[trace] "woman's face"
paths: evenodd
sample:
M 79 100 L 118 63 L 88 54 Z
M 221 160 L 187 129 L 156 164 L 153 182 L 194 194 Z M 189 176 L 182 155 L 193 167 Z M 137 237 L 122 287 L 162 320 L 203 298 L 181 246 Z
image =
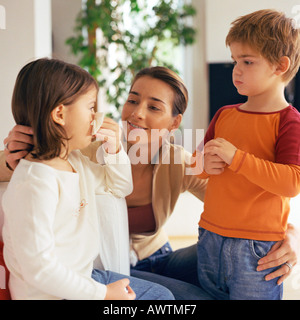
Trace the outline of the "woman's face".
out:
M 140 144 L 151 144 L 151 141 L 158 135 L 162 136 L 179 127 L 183 115 L 172 116 L 172 109 L 174 97 L 174 91 L 169 85 L 161 80 L 153 78 L 149 76 L 143 76 L 137 80 L 132 87 L 127 100 L 123 107 L 122 114 L 123 127 L 126 126 L 127 130 L 124 128 L 126 138 L 129 143 L 134 144 L 138 142 Z

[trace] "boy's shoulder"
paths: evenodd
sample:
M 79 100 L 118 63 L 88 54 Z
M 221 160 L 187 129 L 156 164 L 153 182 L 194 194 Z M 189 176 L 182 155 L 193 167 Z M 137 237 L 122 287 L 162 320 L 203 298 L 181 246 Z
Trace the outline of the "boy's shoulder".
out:
M 281 126 L 282 126 L 288 123 L 292 123 L 291 122 L 295 123 L 295 122 L 300 124 L 300 113 L 296 108 L 291 105 L 280 111 L 280 120 Z
M 299 117 L 300 115 L 300 113 L 294 106 L 290 105 L 289 106 L 282 110 L 281 111 L 282 113 L 287 115 Z
M 211 121 L 210 125 L 214 125 L 217 121 L 220 116 L 223 112 L 228 112 L 238 109 L 238 107 L 242 105 L 242 103 L 240 103 L 238 104 L 226 105 L 217 110 L 217 111 L 213 117 L 212 121 Z
M 243 104 L 241 103 L 237 103 L 239 104 L 234 104 L 222 106 L 220 109 L 218 109 L 215 115 L 216 116 L 220 115 L 223 111 L 227 110 L 231 110 L 236 109 Z

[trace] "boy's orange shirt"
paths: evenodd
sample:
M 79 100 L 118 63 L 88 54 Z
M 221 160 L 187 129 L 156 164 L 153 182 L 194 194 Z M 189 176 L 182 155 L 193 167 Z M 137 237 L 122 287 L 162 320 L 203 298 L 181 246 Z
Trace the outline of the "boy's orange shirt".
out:
M 289 198 L 297 195 L 300 191 L 300 113 L 294 108 L 290 106 L 278 112 L 268 113 L 261 113 L 247 112 L 239 109 L 239 105 L 225 106 L 217 112 L 210 125 L 206 134 L 204 143 L 218 137 L 223 138 L 230 142 L 238 149 L 230 166 L 227 166 L 221 175 L 210 175 L 204 202 L 204 209 L 199 222 L 199 226 L 223 236 L 266 241 L 278 241 L 284 238 L 289 212 Z M 198 177 L 207 178 L 208 174 L 204 172 Z

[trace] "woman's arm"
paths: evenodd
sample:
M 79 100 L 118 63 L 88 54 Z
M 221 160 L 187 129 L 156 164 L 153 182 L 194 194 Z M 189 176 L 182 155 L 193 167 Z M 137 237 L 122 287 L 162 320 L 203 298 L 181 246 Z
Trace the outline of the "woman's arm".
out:
M 196 150 L 193 155 L 188 152 L 184 150 L 184 158 L 185 164 L 183 181 L 182 188 L 182 192 L 188 191 L 202 201 L 204 200 L 205 193 L 208 181 L 208 176 L 203 176 L 203 179 L 199 174 L 202 170 L 202 164 L 203 154 L 200 152 L 196 154 Z
M 9 133 L 8 137 L 4 139 L 4 144 L 6 147 L 4 151 L 7 163 L 13 171 L 18 164 L 20 159 L 24 158 L 32 148 L 33 144 L 33 135 L 32 137 L 33 132 L 30 127 L 20 125 L 16 125 Z
M 292 224 L 288 224 L 288 226 L 285 239 L 276 243 L 267 255 L 258 261 L 257 271 L 265 270 L 273 267 L 282 266 L 274 272 L 267 275 L 265 279 L 269 281 L 275 278 L 280 277 L 277 283 L 280 284 L 291 274 L 291 269 L 284 263 L 288 262 L 292 267 L 296 265 L 300 260 L 300 230 L 296 228 Z
M 6 156 L 4 152 L 5 151 L 0 151 L 0 182 L 5 182 L 10 181 L 10 179 L 12 175 L 13 171 L 8 168 L 6 164 Z

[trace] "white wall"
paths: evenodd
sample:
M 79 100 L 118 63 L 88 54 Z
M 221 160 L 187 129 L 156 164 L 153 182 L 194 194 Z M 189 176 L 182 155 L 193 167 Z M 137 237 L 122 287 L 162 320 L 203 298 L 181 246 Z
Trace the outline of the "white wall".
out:
M 71 54 L 70 53 L 70 47 L 65 44 L 66 39 L 73 35 L 74 31 L 75 24 L 75 20 L 81 8 L 81 0 L 52 0 L 52 19 L 53 41 L 53 58 L 61 59 L 70 63 L 77 63 L 78 58 Z
M 207 33 L 206 26 L 206 0 L 193 0 L 192 4 L 197 11 L 197 15 L 193 19 L 193 24 L 197 31 L 196 40 L 195 44 L 186 48 L 185 51 L 185 57 L 184 80 L 189 92 L 189 104 L 184 116 L 183 123 L 185 129 L 202 129 L 206 130 L 208 125 L 209 116 L 208 87 L 208 73 L 206 61 L 207 61 L 206 50 Z M 185 145 L 185 148 L 192 152 L 195 146 L 190 147 Z
M 284 12 L 289 16 L 296 17 L 295 13 L 292 13 L 292 8 L 297 5 L 300 5 L 300 0 L 253 0 L 249 1 L 233 0 L 206 0 L 206 54 L 208 62 L 224 62 L 231 61 L 229 49 L 225 48 L 225 38 L 230 28 L 230 24 L 238 17 L 261 9 L 276 9 Z
M 33 59 L 43 56 L 50 56 L 52 51 L 51 46 L 51 0 L 0 0 L 0 5 L 4 7 L 6 14 L 6 29 L 0 31 L 0 149 L 3 149 L 3 140 L 14 125 L 14 121 L 11 112 L 11 98 L 16 77 L 22 66 Z

